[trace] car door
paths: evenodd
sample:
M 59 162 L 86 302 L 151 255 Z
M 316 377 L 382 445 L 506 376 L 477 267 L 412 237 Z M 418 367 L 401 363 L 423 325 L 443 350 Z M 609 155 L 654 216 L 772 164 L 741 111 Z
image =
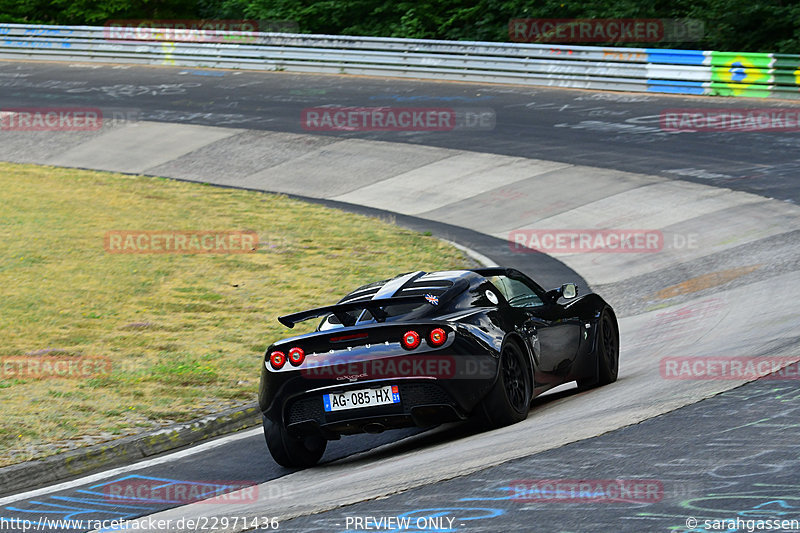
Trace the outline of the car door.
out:
M 581 324 L 579 317 L 572 317 L 565 307 L 557 302 L 553 302 L 545 295 L 545 291 L 531 280 L 520 273 L 512 273 L 507 279 L 506 283 L 509 305 L 523 313 L 523 329 L 533 344 L 538 361 L 537 381 L 547 383 L 560 380 L 568 374 L 577 355 L 580 344 Z

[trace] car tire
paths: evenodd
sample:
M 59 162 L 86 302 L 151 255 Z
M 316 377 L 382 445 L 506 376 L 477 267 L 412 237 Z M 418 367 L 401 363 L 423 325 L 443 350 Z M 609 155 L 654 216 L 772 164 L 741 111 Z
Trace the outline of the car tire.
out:
M 506 343 L 501 353 L 499 374 L 493 387 L 481 403 L 479 408 L 482 421 L 489 427 L 496 428 L 513 424 L 526 419 L 529 411 L 532 394 L 532 382 L 528 366 L 522 351 L 516 343 L 511 341 Z
M 581 389 L 587 389 L 612 383 L 617 380 L 619 363 L 619 333 L 616 318 L 607 307 L 602 312 L 597 324 L 597 336 L 595 353 L 597 360 L 597 375 L 584 380 L 578 380 L 578 384 Z
M 317 464 L 324 453 L 328 442 L 323 437 L 311 437 L 301 438 L 292 436 L 283 426 L 263 417 L 263 427 L 268 448 L 274 460 L 282 466 L 289 468 L 306 468 Z
M 617 322 L 611 310 L 605 309 L 601 315 L 598 325 L 601 337 L 598 347 L 599 380 L 598 385 L 605 385 L 616 381 L 618 376 L 619 360 L 619 335 Z

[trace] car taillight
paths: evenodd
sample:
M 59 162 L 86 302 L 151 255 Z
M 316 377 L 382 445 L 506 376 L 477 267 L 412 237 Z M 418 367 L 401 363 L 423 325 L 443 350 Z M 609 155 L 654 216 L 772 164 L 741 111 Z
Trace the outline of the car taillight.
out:
M 286 362 L 286 357 L 284 353 L 279 351 L 275 351 L 270 354 L 270 363 L 274 370 L 280 370 L 284 366 Z
M 401 343 L 404 348 L 410 350 L 417 348 L 420 344 L 420 336 L 416 331 L 410 330 L 404 334 Z
M 447 334 L 445 330 L 441 328 L 435 328 L 429 333 L 428 340 L 429 344 L 434 347 L 438 347 L 443 345 L 447 339 Z
M 294 347 L 289 350 L 288 354 L 288 358 L 291 365 L 296 366 L 301 365 L 304 360 L 305 355 L 304 351 L 298 347 Z

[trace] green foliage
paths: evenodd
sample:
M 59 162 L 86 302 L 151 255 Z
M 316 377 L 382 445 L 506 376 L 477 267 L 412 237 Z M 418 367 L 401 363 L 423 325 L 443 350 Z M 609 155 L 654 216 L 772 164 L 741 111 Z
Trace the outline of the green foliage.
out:
M 100 2 L 89 0 L 0 0 L 0 21 L 50 24 L 91 25 L 101 25 L 111 19 L 132 19 L 153 18 L 160 19 L 197 18 L 195 2 L 188 0 L 108 0 Z
M 800 53 L 800 3 L 795 0 L 672 0 L 668 3 L 657 0 L 583 0 L 579 2 L 564 0 L 429 0 L 425 2 L 394 0 L 109 0 L 98 2 L 91 0 L 0 0 L 0 21 L 57 24 L 101 24 L 110 19 L 246 19 L 295 21 L 303 33 L 400 37 L 434 39 L 508 41 L 508 21 L 513 18 L 695 18 L 705 22 L 705 36 L 701 41 L 690 43 L 655 43 L 660 47 L 762 52 Z

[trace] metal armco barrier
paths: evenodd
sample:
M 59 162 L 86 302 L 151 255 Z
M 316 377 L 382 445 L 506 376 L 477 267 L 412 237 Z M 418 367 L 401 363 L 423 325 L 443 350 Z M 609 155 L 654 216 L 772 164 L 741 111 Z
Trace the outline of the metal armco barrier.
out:
M 756 97 L 800 98 L 800 55 L 793 55 L 640 48 L 625 48 L 431 40 L 227 31 L 216 31 L 212 43 L 202 31 L 189 30 L 182 40 L 160 40 L 152 35 L 146 40 L 117 38 L 111 27 L 0 24 L 0 59 L 30 59 L 143 64 L 402 77 L 608 90 Z

